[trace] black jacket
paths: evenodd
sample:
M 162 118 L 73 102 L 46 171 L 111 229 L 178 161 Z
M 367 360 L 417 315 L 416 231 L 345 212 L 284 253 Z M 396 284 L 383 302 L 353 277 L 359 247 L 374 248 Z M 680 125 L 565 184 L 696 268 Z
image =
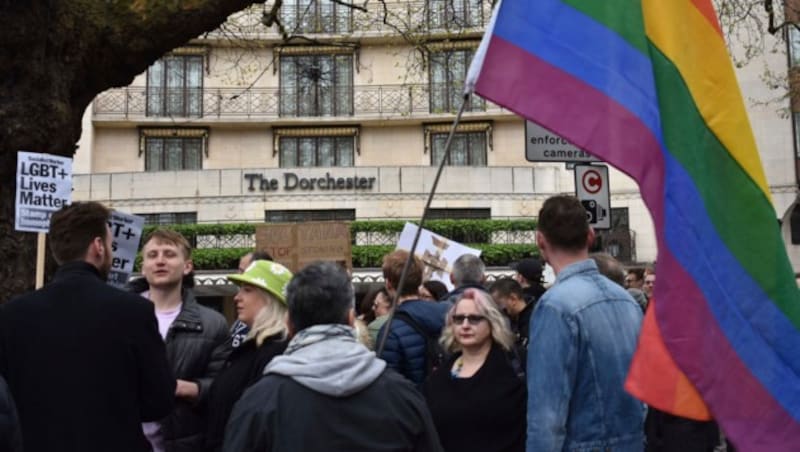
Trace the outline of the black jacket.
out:
M 176 378 L 196 382 L 199 387 L 199 398 L 194 402 L 176 398 L 175 407 L 172 413 L 160 421 L 166 452 L 195 452 L 201 450 L 205 442 L 206 416 L 205 403 L 214 378 L 222 368 L 230 350 L 228 342 L 230 337 L 227 323 L 221 314 L 197 303 L 191 290 L 185 289 L 182 294 L 183 302 L 180 312 L 170 327 L 165 340 L 168 361 Z M 131 288 L 137 292 L 143 292 L 149 288 L 143 278 L 132 283 Z
M 244 391 L 263 376 L 264 369 L 274 356 L 281 355 L 286 348 L 287 342 L 278 336 L 268 337 L 258 348 L 255 340 L 247 340 L 233 350 L 227 360 L 223 369 L 214 380 L 208 399 L 208 427 L 206 433 L 206 449 L 211 452 L 221 450 L 224 437 L 225 427 L 234 405 L 239 399 Z
M 22 439 L 20 427 L 15 405 L 5 380 L 0 375 L 0 451 L 9 452 L 22 452 Z
M 37 291 L 15 298 L 0 308 L 0 372 L 7 380 L 18 409 L 26 452 L 64 452 L 149 451 L 149 445 L 142 432 L 141 422 L 162 418 L 172 410 L 176 383 L 167 363 L 164 344 L 158 331 L 153 305 L 140 297 L 109 286 L 101 278 L 96 268 L 84 262 L 71 262 L 62 266 L 49 284 Z
M 443 447 L 448 452 L 523 452 L 525 448 L 526 430 L 527 392 L 525 379 L 516 374 L 509 355 L 498 344 L 493 344 L 492 349 L 480 369 L 471 378 L 452 378 L 451 371 L 453 364 L 460 354 L 450 358 L 445 366 L 438 368 L 425 383 L 423 390 Z
M 265 376 L 247 390 L 235 407 L 226 432 L 225 452 L 316 452 L 320 451 L 331 452 L 437 452 L 441 449 L 429 412 L 421 395 L 408 380 L 387 368 L 372 384 L 359 392 L 343 398 L 322 394 L 299 384 L 290 377 L 274 374 Z

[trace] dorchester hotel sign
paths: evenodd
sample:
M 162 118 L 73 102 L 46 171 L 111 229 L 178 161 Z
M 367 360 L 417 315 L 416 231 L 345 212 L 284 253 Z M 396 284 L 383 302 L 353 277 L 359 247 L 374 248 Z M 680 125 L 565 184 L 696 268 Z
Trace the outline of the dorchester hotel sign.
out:
M 376 177 L 337 177 L 328 172 L 324 176 L 318 177 L 303 177 L 293 172 L 284 172 L 282 178 L 273 178 L 257 173 L 245 173 L 244 178 L 247 183 L 247 191 L 261 191 L 265 192 L 282 190 L 288 192 L 297 190 L 300 191 L 336 191 L 359 190 L 371 190 L 376 180 Z

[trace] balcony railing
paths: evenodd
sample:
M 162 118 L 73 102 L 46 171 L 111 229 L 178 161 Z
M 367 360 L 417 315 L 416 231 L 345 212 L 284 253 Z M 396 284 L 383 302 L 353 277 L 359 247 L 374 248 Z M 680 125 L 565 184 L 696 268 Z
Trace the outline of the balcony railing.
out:
M 162 98 L 173 96 L 177 99 L 194 98 L 193 107 L 185 117 L 215 119 L 269 119 L 303 117 L 353 117 L 378 119 L 421 116 L 432 114 L 453 113 L 458 106 L 455 102 L 442 100 L 460 97 L 460 87 L 423 84 L 371 85 L 348 87 L 319 87 L 314 90 L 303 89 L 259 88 L 242 89 L 232 88 L 197 88 L 172 90 L 165 94 L 163 90 L 148 92 L 147 88 L 134 86 L 109 90 L 98 95 L 93 102 L 93 115 L 95 119 L 111 120 L 168 117 L 176 119 L 183 110 L 178 109 L 173 115 L 161 113 L 168 110 L 159 110 L 157 115 L 148 107 L 148 97 L 151 103 L 154 96 Z M 474 95 L 466 111 L 503 112 L 501 108 Z
M 355 32 L 404 33 L 412 34 L 429 33 L 454 33 L 483 29 L 491 15 L 491 2 L 480 0 L 431 0 L 423 2 L 396 2 L 388 1 L 384 3 L 370 4 L 367 12 L 361 11 L 328 1 L 324 3 L 313 2 L 309 5 L 293 5 L 286 2 L 281 6 L 279 16 L 286 32 L 292 35 L 321 34 L 346 34 Z M 266 29 L 261 22 L 264 6 L 250 8 L 231 16 L 221 29 L 208 34 L 209 37 L 248 37 L 270 35 L 278 36 L 277 28 Z

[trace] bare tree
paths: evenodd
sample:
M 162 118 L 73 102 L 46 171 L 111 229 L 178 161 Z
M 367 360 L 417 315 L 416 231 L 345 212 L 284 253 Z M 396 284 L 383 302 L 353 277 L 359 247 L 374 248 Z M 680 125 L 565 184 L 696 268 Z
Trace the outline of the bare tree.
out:
M 85 109 L 97 94 L 109 88 L 126 85 L 164 53 L 207 31 L 215 29 L 231 14 L 259 1 L 247 0 L 183 0 L 179 1 L 143 0 L 30 0 L 26 1 L 0 0 L 0 68 L 0 160 L 0 257 L 0 302 L 32 288 L 35 262 L 35 234 L 14 231 L 14 210 L 16 154 L 19 149 L 72 157 L 81 132 L 81 119 Z

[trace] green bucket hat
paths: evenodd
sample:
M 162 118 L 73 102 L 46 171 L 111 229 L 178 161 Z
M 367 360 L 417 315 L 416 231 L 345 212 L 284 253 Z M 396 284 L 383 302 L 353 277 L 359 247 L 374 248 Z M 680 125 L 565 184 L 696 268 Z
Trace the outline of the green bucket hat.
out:
M 280 264 L 274 262 L 263 260 L 257 260 L 252 262 L 242 274 L 236 274 L 228 275 L 227 279 L 238 285 L 242 283 L 246 283 L 262 289 L 274 296 L 285 305 L 286 303 L 286 289 L 293 275 L 287 268 Z

